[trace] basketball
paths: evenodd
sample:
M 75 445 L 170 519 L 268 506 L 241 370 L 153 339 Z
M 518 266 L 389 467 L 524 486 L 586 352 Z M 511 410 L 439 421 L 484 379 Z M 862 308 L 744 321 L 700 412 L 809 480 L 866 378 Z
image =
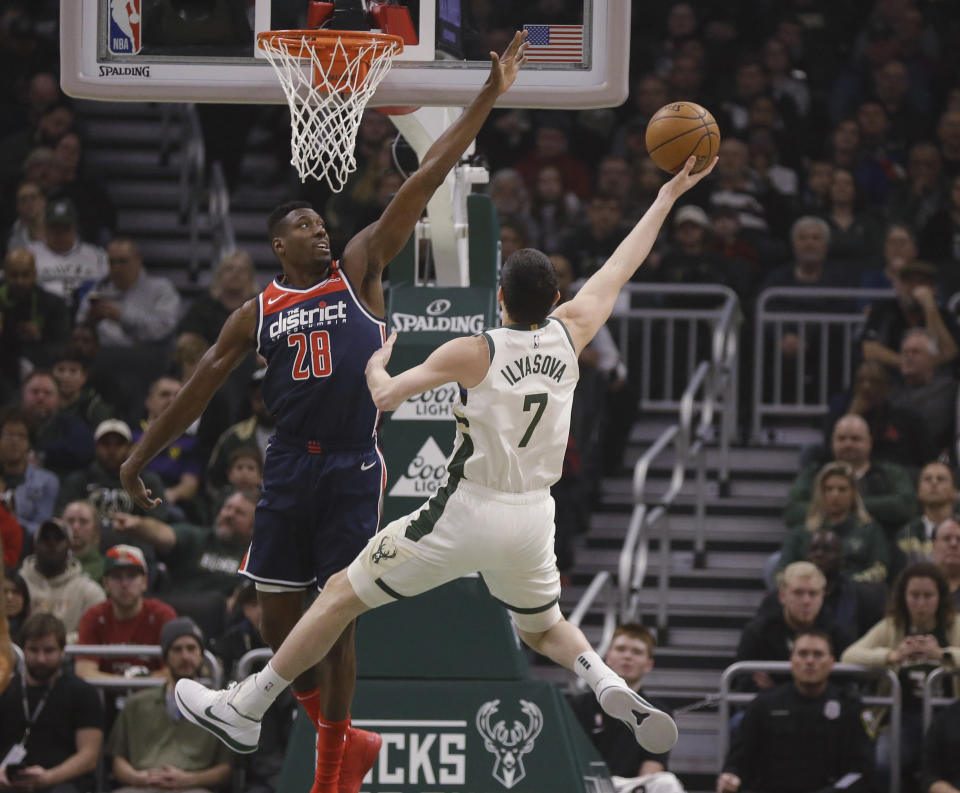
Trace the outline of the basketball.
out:
M 672 174 L 678 173 L 691 155 L 697 158 L 692 172 L 696 173 L 706 168 L 719 151 L 720 137 L 719 128 L 712 114 L 703 107 L 693 102 L 680 101 L 665 105 L 652 116 L 646 128 L 645 142 L 650 157 L 658 167 Z

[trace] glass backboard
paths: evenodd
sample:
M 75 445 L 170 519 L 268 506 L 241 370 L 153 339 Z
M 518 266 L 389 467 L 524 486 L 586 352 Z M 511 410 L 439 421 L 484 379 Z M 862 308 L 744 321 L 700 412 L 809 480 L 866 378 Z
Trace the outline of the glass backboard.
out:
M 532 45 L 530 62 L 498 104 L 505 107 L 578 108 L 613 106 L 624 102 L 628 89 L 630 0 L 524 0 L 518 3 L 495 0 L 405 0 L 414 35 L 371 101 L 371 105 L 466 105 L 482 83 L 489 66 L 488 51 L 504 49 L 513 30 L 527 27 Z M 256 33 L 270 29 L 303 27 L 306 23 L 308 0 L 61 0 L 61 80 L 64 91 L 75 97 L 112 100 L 283 103 L 283 95 L 270 66 L 254 46 Z

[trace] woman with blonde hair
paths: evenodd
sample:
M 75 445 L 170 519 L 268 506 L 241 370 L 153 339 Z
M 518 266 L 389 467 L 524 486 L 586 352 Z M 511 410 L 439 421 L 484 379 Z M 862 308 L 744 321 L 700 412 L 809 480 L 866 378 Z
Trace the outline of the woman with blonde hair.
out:
M 805 559 L 814 532 L 820 529 L 830 529 L 842 539 L 843 569 L 856 581 L 882 581 L 886 578 L 888 556 L 886 540 L 882 530 L 867 511 L 857 487 L 857 481 L 853 469 L 844 462 L 831 462 L 822 467 L 816 477 L 811 501 L 804 524 L 791 528 L 782 546 L 779 570 L 793 562 Z
M 901 767 L 905 779 L 909 779 L 919 766 L 922 743 L 922 696 L 925 679 L 930 672 L 939 666 L 954 668 L 960 660 L 960 617 L 957 613 L 946 580 L 936 565 L 931 562 L 923 561 L 909 564 L 896 579 L 889 600 L 887 615 L 861 638 L 845 650 L 841 657 L 842 662 L 880 669 L 892 668 L 900 678 L 902 696 Z M 877 747 L 879 768 L 889 771 L 885 747 L 886 737 L 882 734 Z M 883 710 L 873 713 L 872 724 L 875 731 L 882 725 Z M 886 694 L 887 686 L 882 686 L 881 692 Z M 958 693 L 954 680 L 954 696 Z

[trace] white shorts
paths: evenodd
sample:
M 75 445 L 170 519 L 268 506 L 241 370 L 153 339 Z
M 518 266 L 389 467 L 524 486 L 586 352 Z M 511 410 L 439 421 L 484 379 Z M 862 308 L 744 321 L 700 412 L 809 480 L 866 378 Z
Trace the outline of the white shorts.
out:
M 561 619 L 559 607 L 560 581 L 554 550 L 554 502 L 547 489 L 519 494 L 502 493 L 461 479 L 455 483 L 448 482 L 417 511 L 390 523 L 370 540 L 367 546 L 348 568 L 348 578 L 359 599 L 372 608 L 422 593 L 470 573 L 480 572 L 493 597 L 509 610 L 518 628 L 532 634 L 545 631 Z

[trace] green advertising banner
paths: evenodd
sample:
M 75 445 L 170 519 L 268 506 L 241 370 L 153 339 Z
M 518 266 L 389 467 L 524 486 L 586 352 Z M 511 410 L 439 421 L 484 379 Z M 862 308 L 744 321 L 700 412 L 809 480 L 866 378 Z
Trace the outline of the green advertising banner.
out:
M 353 708 L 353 725 L 380 733 L 384 744 L 362 787 L 362 793 L 501 793 L 508 790 L 520 793 L 599 793 L 613 790 L 606 768 L 564 699 L 553 685 L 545 681 L 381 681 L 361 680 L 358 685 Z M 313 780 L 316 730 L 306 719 L 296 719 L 278 788 L 286 793 L 307 793 Z
M 452 450 L 455 432 L 452 409 L 458 394 L 458 384 L 448 383 L 423 394 L 416 395 L 385 416 L 381 424 L 380 439 L 387 465 L 388 475 L 381 526 L 414 510 L 434 494 L 446 475 L 446 459 Z M 459 336 L 479 333 L 496 322 L 495 290 L 488 287 L 430 287 L 400 286 L 389 289 L 388 330 L 399 334 L 389 367 L 392 374 L 421 363 L 438 345 Z

